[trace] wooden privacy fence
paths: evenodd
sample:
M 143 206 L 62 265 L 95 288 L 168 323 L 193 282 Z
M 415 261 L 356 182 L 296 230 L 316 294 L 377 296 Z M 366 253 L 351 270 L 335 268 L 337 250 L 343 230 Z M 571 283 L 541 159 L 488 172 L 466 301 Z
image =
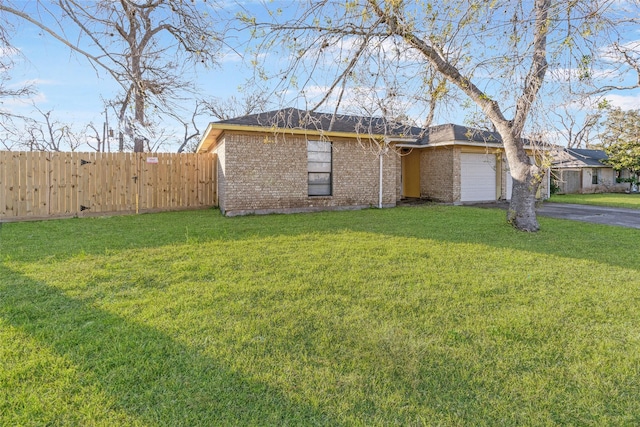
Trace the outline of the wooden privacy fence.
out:
M 89 214 L 130 213 L 199 208 L 217 205 L 216 184 L 216 162 L 214 154 L 132 153 L 73 153 L 51 152 L 0 152 L 0 220 L 15 220 L 35 218 L 81 216 Z

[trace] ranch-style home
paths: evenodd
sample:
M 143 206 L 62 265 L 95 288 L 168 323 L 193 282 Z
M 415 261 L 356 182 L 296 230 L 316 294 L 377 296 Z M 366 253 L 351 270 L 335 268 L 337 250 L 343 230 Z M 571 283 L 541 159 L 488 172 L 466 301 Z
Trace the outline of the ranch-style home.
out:
M 629 170 L 615 171 L 612 166 L 604 163 L 609 158 L 604 150 L 564 148 L 553 153 L 552 173 L 560 194 L 612 192 L 623 192 L 629 189 L 629 183 L 618 183 L 617 178 L 630 178 Z
M 218 205 L 226 216 L 256 213 L 293 212 L 336 209 L 354 209 L 374 206 L 391 207 L 406 198 L 420 198 L 449 203 L 465 203 L 509 200 L 511 192 L 511 178 L 499 135 L 450 124 L 431 127 L 427 129 L 405 126 L 378 118 L 316 113 L 290 108 L 214 122 L 208 126 L 196 150 L 201 153 L 212 152 L 217 155 L 217 183 Z M 545 180 L 541 194 L 546 195 L 548 184 Z

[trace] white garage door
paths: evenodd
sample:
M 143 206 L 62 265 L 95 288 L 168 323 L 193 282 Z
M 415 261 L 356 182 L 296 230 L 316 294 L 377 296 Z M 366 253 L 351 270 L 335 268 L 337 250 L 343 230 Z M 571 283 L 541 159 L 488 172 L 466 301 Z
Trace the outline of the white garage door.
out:
M 492 154 L 483 154 L 461 153 L 461 201 L 465 202 L 478 201 L 491 201 L 496 200 L 496 157 Z

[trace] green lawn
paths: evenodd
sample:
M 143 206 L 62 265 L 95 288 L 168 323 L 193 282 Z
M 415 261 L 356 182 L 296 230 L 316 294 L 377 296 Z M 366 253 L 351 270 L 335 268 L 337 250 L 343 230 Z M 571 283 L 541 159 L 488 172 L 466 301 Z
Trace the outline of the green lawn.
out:
M 552 195 L 549 201 L 553 202 L 562 203 L 587 204 L 592 205 L 607 206 L 627 208 L 640 209 L 640 194 L 612 193 L 601 193 L 597 194 L 576 194 Z
M 309 425 L 351 426 L 430 425 L 640 425 L 640 230 L 541 218 L 542 231 L 536 234 L 519 233 L 505 224 L 504 211 L 453 206 L 423 206 L 378 210 L 224 218 L 215 210 L 3 224 L 0 231 L 0 425 L 166 426 Z

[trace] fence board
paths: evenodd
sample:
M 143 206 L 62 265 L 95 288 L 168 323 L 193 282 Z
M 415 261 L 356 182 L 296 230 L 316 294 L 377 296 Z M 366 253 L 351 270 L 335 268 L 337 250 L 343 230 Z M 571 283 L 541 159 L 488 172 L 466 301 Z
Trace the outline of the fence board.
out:
M 7 189 L 6 191 L 7 183 L 6 172 L 7 168 L 6 161 L 6 156 L 4 156 L 0 152 L 0 217 L 6 215 L 6 199 Z
M 0 155 L 0 216 L 5 216 L 9 210 L 9 206 L 8 205 L 11 198 L 11 194 L 9 188 L 10 184 L 9 182 L 10 176 L 7 172 L 10 168 L 9 164 L 10 158 L 6 155 Z
M 216 159 L 214 154 L 128 153 L 108 153 L 14 152 L 0 151 L 0 220 L 16 220 L 34 218 L 77 216 L 123 212 L 136 212 L 187 209 L 213 206 L 217 203 L 216 184 Z
M 47 215 L 49 211 L 49 198 L 48 196 L 50 183 L 49 185 L 48 159 L 45 153 L 39 153 L 38 162 L 36 166 L 37 180 L 39 184 L 37 191 L 38 199 L 38 210 L 36 215 L 41 216 Z
M 18 166 L 16 162 L 15 155 L 12 153 L 9 154 L 6 159 L 5 165 L 7 169 L 6 180 L 6 196 L 5 200 L 6 210 L 6 215 L 18 215 L 14 210 L 14 202 L 16 197 L 15 184 L 14 180 L 18 178 L 18 173 L 11 173 L 11 171 L 15 170 Z

